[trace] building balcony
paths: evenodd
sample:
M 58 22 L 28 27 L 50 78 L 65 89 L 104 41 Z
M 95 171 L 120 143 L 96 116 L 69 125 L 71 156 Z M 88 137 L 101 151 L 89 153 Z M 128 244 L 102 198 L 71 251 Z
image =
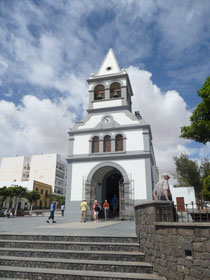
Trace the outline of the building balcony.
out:
M 56 166 L 56 170 L 60 171 L 64 173 L 66 172 L 64 167 Z
M 65 180 L 65 177 L 61 175 L 57 174 L 54 176 L 58 178 L 58 180 L 63 180 L 61 181 Z

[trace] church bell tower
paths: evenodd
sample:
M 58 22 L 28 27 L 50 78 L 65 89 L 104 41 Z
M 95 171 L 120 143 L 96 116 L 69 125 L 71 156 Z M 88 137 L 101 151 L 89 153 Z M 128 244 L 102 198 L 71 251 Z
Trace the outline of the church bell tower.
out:
M 88 112 L 98 112 L 108 110 L 106 111 L 115 110 L 127 110 L 131 111 L 131 97 L 133 94 L 128 74 L 124 69 L 120 70 L 119 66 L 112 49 L 110 49 L 107 54 L 96 76 L 92 73 L 87 81 L 89 85 L 89 107 Z
M 66 196 L 66 215 L 78 220 L 80 216 L 80 204 L 83 198 L 87 200 L 90 218 L 93 213 L 92 205 L 96 199 L 102 205 L 106 199 L 111 206 L 110 209 L 110 217 L 116 217 L 120 219 L 130 219 L 134 218 L 134 205 L 142 201 L 152 200 L 152 192 L 158 177 L 152 141 L 152 137 L 150 125 L 144 121 L 138 112 L 132 114 L 132 104 L 131 99 L 133 93 L 129 77 L 127 73 L 124 69 L 120 70 L 119 66 L 112 49 L 110 49 L 107 54 L 97 74 L 91 74 L 87 81 L 89 86 L 89 105 L 87 109 L 87 115 L 83 120 L 76 122 L 69 132 L 69 145 L 67 161 L 68 165 Z M 112 208 L 112 200 L 114 196 L 118 201 L 117 210 Z

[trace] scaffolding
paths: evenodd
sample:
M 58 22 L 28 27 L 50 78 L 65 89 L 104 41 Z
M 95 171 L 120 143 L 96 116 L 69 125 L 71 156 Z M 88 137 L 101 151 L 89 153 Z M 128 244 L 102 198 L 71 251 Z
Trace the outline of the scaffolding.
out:
M 129 177 L 129 181 L 127 182 L 119 182 L 119 218 L 123 220 L 133 220 L 134 218 L 134 198 L 135 200 L 134 193 L 134 179 L 133 181 L 132 176 L 130 173 Z
M 91 219 L 93 215 L 93 206 L 95 198 L 96 192 L 96 185 L 97 185 L 95 181 L 94 180 L 88 181 L 86 177 L 84 175 L 83 177 L 83 184 L 82 195 L 82 199 L 86 199 L 87 205 L 88 205 L 87 218 L 88 220 L 92 220 Z

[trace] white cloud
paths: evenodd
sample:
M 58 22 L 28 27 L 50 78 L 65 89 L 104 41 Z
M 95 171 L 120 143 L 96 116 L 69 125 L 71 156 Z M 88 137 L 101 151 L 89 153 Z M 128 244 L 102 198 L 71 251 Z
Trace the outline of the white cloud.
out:
M 55 103 L 48 99 L 40 100 L 34 96 L 28 95 L 23 98 L 21 105 L 15 106 L 13 102 L 0 101 L 0 111 L 1 117 L 0 126 L 1 134 L 0 138 L 1 146 L 1 151 L 4 156 L 19 154 L 17 155 L 28 155 L 43 152 L 58 152 L 65 156 L 67 153 L 67 132 L 72 123 L 72 121 L 75 117 L 75 114 L 71 113 L 63 103 Z
M 157 19 L 157 26 L 159 31 L 161 35 L 161 39 L 159 43 L 159 48 L 163 51 L 167 51 L 167 55 L 171 56 L 171 60 L 174 57 L 176 61 L 177 56 L 183 55 L 183 52 L 185 52 L 185 56 L 194 55 L 195 51 L 198 51 L 200 46 L 201 46 L 200 41 L 203 45 L 208 39 L 208 31 L 209 21 L 208 16 L 210 7 L 208 1 L 203 0 L 202 3 L 197 1 L 187 1 L 181 2 L 169 1 L 166 6 L 162 0 L 157 2 L 158 7 L 161 11 Z
M 209 157 L 210 159 L 210 142 L 206 143 L 206 145 L 202 146 L 199 151 L 199 156 L 202 158 Z
M 180 4 L 174 1 L 145 1 L 136 0 L 106 1 L 88 1 L 55 1 L 47 0 L 37 5 L 32 1 L 14 1 L 11 7 L 3 4 L 2 13 L 4 17 L 0 30 L 1 55 L 0 60 L 0 81 L 2 85 L 14 83 L 39 87 L 43 90 L 54 90 L 59 91 L 57 96 L 50 99 L 39 99 L 38 94 L 23 96 L 21 105 L 16 105 L 12 102 L 0 101 L 1 156 L 20 154 L 28 154 L 53 151 L 65 155 L 67 150 L 67 131 L 75 115 L 83 115 L 88 103 L 88 92 L 85 80 L 91 72 L 97 71 L 104 56 L 104 48 L 113 47 L 117 54 L 118 59 L 126 65 L 130 61 L 137 60 L 139 66 L 145 58 L 159 59 L 160 55 L 167 56 L 170 61 L 181 62 L 177 57 L 185 58 L 190 55 L 190 62 L 200 47 L 205 47 L 208 31 L 208 18 L 209 8 L 208 1 L 186 1 Z M 180 126 L 185 125 L 189 122 L 190 111 L 186 109 L 186 103 L 179 93 L 173 89 L 164 93 L 152 82 L 150 73 L 131 66 L 128 70 L 134 92 L 133 104 L 135 110 L 139 110 L 145 120 L 151 124 L 157 163 L 161 171 L 171 171 L 174 167 L 172 156 L 178 156 L 181 152 L 194 153 L 187 146 L 188 141 L 179 138 L 180 132 Z M 208 67 L 205 61 L 201 61 L 198 67 L 189 66 L 187 72 L 184 68 L 179 71 L 180 78 L 201 79 L 207 71 Z M 197 151 L 202 157 L 207 151 L 208 145 Z M 174 75 L 174 68 L 168 70 L 168 74 Z M 21 102 L 16 95 L 16 103 Z
M 157 165 L 160 169 L 161 173 L 165 171 L 169 172 L 174 169 L 173 157 L 179 155 L 184 152 L 187 153 L 191 153 L 190 149 L 187 149 L 186 143 L 190 142 L 179 138 L 180 134 L 180 127 L 189 124 L 189 119 L 191 112 L 186 109 L 186 104 L 184 100 L 177 91 L 171 90 L 165 93 L 153 83 L 151 79 L 152 75 L 150 72 L 136 68 L 136 67 L 131 66 L 127 69 L 130 78 L 134 94 L 133 101 L 133 111 L 140 111 L 141 114 L 144 120 L 148 122 L 151 126 L 153 138 L 153 142 L 156 156 Z
M 87 107 L 87 101 L 88 93 L 83 80 L 71 75 L 62 78 L 66 82 L 59 84 L 58 80 L 56 87 L 64 91 L 70 89 L 71 95 L 67 94 L 65 98 L 59 98 L 54 101 L 47 99 L 41 100 L 32 95 L 26 95 L 22 100 L 21 105 L 15 106 L 13 102 L 0 101 L 0 113 L 2 117 L 0 122 L 1 138 L 1 149 L 3 152 L 3 156 L 19 154 L 26 155 L 34 154 L 44 152 L 57 152 L 66 157 L 67 149 L 67 142 L 68 138 L 67 133 L 75 118 L 82 109 L 83 113 Z M 139 110 L 142 115 L 143 119 L 151 125 L 156 161 L 161 173 L 165 171 L 173 173 L 175 167 L 173 157 L 178 156 L 182 153 L 192 154 L 199 153 L 202 157 L 207 151 L 208 145 L 197 150 L 190 149 L 186 144 L 190 142 L 179 138 L 180 132 L 180 126 L 188 124 L 191 112 L 186 109 L 186 103 L 179 93 L 173 90 L 168 91 L 164 93 L 151 81 L 152 73 L 130 66 L 128 70 L 129 75 L 134 93 L 133 101 L 133 111 Z M 71 113 L 74 109 L 75 113 Z

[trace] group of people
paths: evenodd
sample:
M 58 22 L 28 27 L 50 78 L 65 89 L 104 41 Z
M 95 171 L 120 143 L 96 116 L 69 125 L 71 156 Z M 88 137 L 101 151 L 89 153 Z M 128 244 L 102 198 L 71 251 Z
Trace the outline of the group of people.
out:
M 99 213 L 102 209 L 101 205 L 99 204 L 97 200 L 95 200 L 92 208 L 93 212 L 93 216 L 94 222 L 97 222 L 98 220 Z M 83 200 L 80 206 L 81 214 L 81 222 L 86 222 L 86 218 L 88 207 L 86 200 L 87 199 L 83 199 Z M 104 203 L 103 202 L 104 218 L 107 219 L 108 219 L 110 207 L 109 203 L 106 199 Z M 111 203 L 113 208 L 113 215 L 115 216 L 117 211 L 118 205 L 118 198 L 115 194 L 114 196 Z
M 13 210 L 8 208 L 8 210 L 7 208 L 4 212 L 4 216 L 8 218 L 13 218 Z
M 168 181 L 170 177 L 167 173 L 163 173 L 161 176 L 161 180 L 157 183 L 154 189 L 153 194 L 155 200 L 161 200 L 172 201 L 172 196 L 170 190 Z M 81 214 L 81 222 L 86 222 L 86 218 L 87 214 L 88 206 L 86 199 L 83 199 L 83 200 L 80 206 Z M 93 212 L 93 216 L 94 222 L 97 222 L 99 213 L 102 209 L 101 205 L 99 204 L 97 200 L 95 200 L 92 208 Z M 50 206 L 50 215 L 47 221 L 45 222 L 49 223 L 52 218 L 52 223 L 57 223 L 54 219 L 54 215 L 56 204 L 55 200 L 53 200 Z M 115 216 L 118 208 L 118 198 L 115 193 L 111 203 L 113 210 L 113 216 Z M 110 206 L 107 200 L 103 203 L 104 216 L 106 220 L 107 219 L 108 219 L 109 214 Z M 5 212 L 8 217 L 12 217 L 13 215 L 11 210 L 7 209 Z M 64 216 L 64 205 L 62 205 L 61 208 L 62 216 Z
M 80 206 L 81 212 L 81 222 L 86 222 L 86 218 L 88 207 L 86 200 L 87 199 L 83 199 L 83 200 Z M 98 220 L 98 216 L 101 209 L 101 205 L 99 204 L 97 200 L 95 200 L 93 206 L 93 216 L 94 222 L 97 222 Z M 106 199 L 103 205 L 104 207 L 105 219 L 107 219 L 108 215 L 109 208 L 109 204 Z

